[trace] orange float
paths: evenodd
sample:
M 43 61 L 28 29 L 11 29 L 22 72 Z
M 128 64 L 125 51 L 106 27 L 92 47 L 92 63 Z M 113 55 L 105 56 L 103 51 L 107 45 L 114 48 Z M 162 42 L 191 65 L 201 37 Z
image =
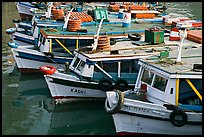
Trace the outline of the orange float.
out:
M 46 75 L 51 75 L 55 73 L 56 69 L 54 66 L 50 66 L 46 65 L 45 66 L 41 66 L 39 69 L 39 71 Z

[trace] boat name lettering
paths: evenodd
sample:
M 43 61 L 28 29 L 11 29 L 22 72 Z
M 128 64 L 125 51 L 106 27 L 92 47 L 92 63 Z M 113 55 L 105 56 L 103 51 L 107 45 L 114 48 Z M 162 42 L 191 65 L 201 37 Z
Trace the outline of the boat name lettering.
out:
M 72 87 L 71 92 L 73 92 L 82 94 L 86 94 L 86 91 L 77 89 L 73 89 Z
M 125 106 L 125 109 L 137 111 L 145 112 L 149 112 L 149 109 L 142 108 L 138 107 L 129 106 Z

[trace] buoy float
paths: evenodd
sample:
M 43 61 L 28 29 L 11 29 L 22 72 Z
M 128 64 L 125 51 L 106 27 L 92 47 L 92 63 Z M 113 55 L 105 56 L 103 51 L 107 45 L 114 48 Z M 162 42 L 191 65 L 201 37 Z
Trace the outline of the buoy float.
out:
M 6 33 L 9 35 L 16 32 L 16 28 L 10 28 L 6 30 Z
M 45 66 L 41 66 L 39 69 L 39 71 L 46 75 L 51 75 L 55 73 L 56 69 L 54 66 L 50 66 L 46 65 Z
M 19 45 L 17 43 L 13 42 L 8 42 L 8 46 L 12 48 L 17 48 Z

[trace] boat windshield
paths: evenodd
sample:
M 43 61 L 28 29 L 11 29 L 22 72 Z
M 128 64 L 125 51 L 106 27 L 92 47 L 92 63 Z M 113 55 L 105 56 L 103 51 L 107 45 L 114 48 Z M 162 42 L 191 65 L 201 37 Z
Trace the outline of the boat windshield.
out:
M 143 73 L 141 81 L 147 84 L 151 85 L 153 77 L 154 74 L 151 72 L 145 69 Z

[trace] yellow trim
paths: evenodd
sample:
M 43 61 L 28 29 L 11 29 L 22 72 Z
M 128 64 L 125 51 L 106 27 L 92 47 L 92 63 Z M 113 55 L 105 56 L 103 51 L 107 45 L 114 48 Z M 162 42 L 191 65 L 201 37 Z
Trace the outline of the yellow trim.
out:
M 190 86 L 197 95 L 202 102 L 202 96 L 201 95 L 195 87 L 188 78 L 187 80 L 186 78 L 186 80 Z
M 78 49 L 78 39 L 76 39 L 76 49 Z
M 52 39 L 50 39 L 50 53 L 52 53 Z
M 176 79 L 176 96 L 175 105 L 178 106 L 178 102 L 179 94 L 179 79 Z
M 73 54 L 62 44 L 59 40 L 55 39 L 67 52 L 71 55 Z

